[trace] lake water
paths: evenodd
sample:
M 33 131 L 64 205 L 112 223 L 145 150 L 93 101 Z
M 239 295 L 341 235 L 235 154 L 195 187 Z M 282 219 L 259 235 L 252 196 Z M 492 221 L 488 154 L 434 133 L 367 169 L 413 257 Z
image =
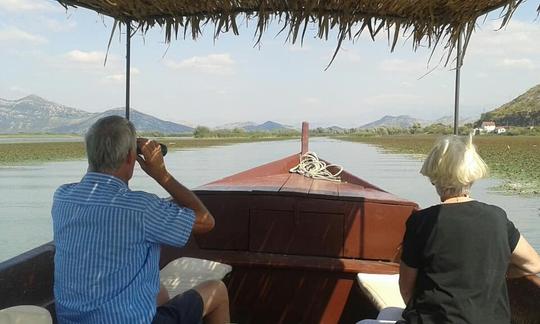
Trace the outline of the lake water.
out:
M 86 169 L 86 161 L 74 161 L 49 163 L 31 166 L 9 167 L 0 167 L 0 262 L 51 240 L 52 232 L 50 212 L 52 195 L 59 185 L 70 182 L 79 182 Z M 347 170 L 363 179 L 399 196 L 417 202 L 422 208 L 438 203 L 438 197 L 429 181 L 418 173 L 422 162 L 407 155 L 391 154 L 382 153 L 378 148 L 364 144 L 317 138 L 311 140 L 310 149 L 326 160 L 341 165 Z M 252 167 L 285 157 L 299 151 L 300 145 L 297 140 L 285 141 L 250 143 L 227 146 L 177 151 L 171 151 L 165 159 L 169 171 L 183 184 L 192 188 Z M 473 188 L 472 196 L 479 200 L 502 207 L 506 210 L 510 218 L 536 249 L 540 252 L 540 199 L 505 195 L 488 189 L 497 185 L 497 180 L 487 179 L 478 182 Z M 166 197 L 166 193 L 137 167 L 133 179 L 129 185 L 133 189 L 150 191 Z

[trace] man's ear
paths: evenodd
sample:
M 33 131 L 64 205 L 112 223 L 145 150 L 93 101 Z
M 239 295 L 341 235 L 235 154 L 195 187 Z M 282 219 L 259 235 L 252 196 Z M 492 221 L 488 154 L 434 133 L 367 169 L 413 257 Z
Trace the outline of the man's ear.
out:
M 133 164 L 135 162 L 136 158 L 136 154 L 133 154 L 134 151 L 131 148 L 128 152 L 126 159 L 126 163 L 131 164 Z

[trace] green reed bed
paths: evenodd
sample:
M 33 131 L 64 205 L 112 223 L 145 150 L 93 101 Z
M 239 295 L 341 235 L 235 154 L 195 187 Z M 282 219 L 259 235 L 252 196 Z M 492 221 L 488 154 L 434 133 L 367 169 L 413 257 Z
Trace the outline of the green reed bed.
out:
M 505 181 L 500 189 L 510 192 L 524 194 L 540 194 L 540 137 L 516 136 L 475 136 L 473 141 L 479 152 L 490 168 L 491 175 Z M 370 144 L 380 147 L 391 153 L 399 153 L 412 154 L 422 158 L 428 153 L 438 136 L 420 135 L 411 135 L 409 136 L 397 136 L 363 137 L 357 136 L 339 137 L 339 139 Z
M 0 143 L 0 165 L 11 165 L 30 164 L 43 162 L 85 159 L 86 154 L 85 150 L 85 146 L 83 142 L 41 142 L 39 143 Z M 217 139 L 211 138 L 197 139 L 159 138 L 157 140 L 167 145 L 169 150 L 174 150 L 215 146 L 227 145 L 239 143 L 267 141 L 284 140 L 290 139 L 294 137 L 269 137 L 265 138 L 261 137 L 253 138 L 245 137 L 243 138 L 221 138 Z

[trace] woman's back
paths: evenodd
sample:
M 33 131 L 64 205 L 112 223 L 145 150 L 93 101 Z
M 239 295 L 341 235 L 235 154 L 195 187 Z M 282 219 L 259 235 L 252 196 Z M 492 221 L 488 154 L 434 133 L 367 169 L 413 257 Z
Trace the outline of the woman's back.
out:
M 402 316 L 410 323 L 510 323 L 510 313 L 507 294 L 505 275 L 511 255 L 520 237 L 519 232 L 507 218 L 505 212 L 498 207 L 471 200 L 466 202 L 436 205 L 419 211 L 412 215 L 407 223 L 407 230 L 404 238 L 402 261 L 410 267 L 418 269 L 414 293 Z

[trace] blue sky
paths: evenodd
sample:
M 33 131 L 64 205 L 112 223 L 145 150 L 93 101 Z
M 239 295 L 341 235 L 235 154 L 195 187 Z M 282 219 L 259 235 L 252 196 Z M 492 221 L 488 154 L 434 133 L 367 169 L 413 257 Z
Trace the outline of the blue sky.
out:
M 451 66 L 437 66 L 441 53 L 437 52 L 428 66 L 430 50 L 423 49 L 413 52 L 411 43 L 404 37 L 391 54 L 385 35 L 373 42 L 364 36 L 354 43 L 345 42 L 332 67 L 324 71 L 336 45 L 335 34 L 326 42 L 313 37 L 314 29 L 309 30 L 303 46 L 287 43 L 284 35 L 276 36 L 279 26 L 274 25 L 264 36 L 260 46 L 254 48 L 253 27 L 243 25 L 239 35 L 223 35 L 214 43 L 211 25 L 198 41 L 180 39 L 167 45 L 159 28 L 154 29 L 144 36 L 137 34 L 132 40 L 132 108 L 168 120 L 213 126 L 229 122 L 273 120 L 295 126 L 306 119 L 314 125 L 356 127 L 387 115 L 410 115 L 418 118 L 433 119 L 453 114 L 453 73 Z M 0 0 L 0 98 L 16 99 L 29 94 L 36 94 L 53 101 L 89 111 L 96 112 L 124 105 L 125 36 L 116 33 L 111 46 L 107 66 L 102 66 L 113 21 L 86 9 L 71 9 L 67 11 L 53 0 Z M 499 106 L 540 82 L 540 22 L 535 13 L 540 1 L 529 0 L 518 9 L 510 25 L 496 32 L 500 23 L 495 13 L 480 21 L 476 33 L 472 37 L 462 71 L 462 116 L 475 116 Z M 428 76 L 420 77 L 434 68 Z

